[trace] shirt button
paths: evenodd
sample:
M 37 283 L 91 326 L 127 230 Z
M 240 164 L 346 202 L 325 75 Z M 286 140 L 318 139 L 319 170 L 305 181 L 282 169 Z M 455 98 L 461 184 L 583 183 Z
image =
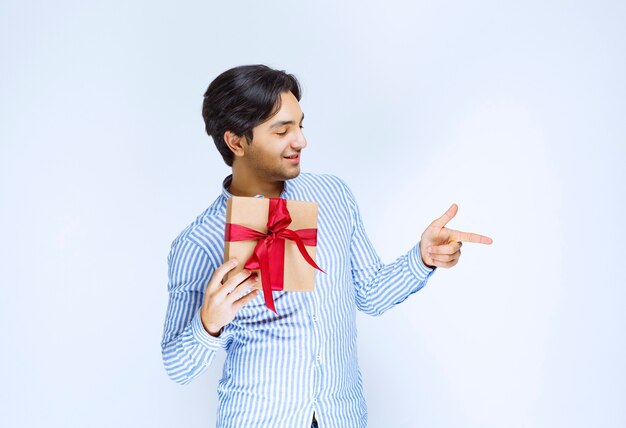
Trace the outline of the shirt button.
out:
M 317 316 L 315 315 L 312 316 L 312 321 L 315 322 L 317 321 Z

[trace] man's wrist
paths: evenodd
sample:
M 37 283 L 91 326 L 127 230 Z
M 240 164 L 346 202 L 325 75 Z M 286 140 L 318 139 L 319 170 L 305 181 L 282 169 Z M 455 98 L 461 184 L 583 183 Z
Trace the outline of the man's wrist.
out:
M 422 240 L 420 243 L 414 246 L 409 253 L 409 267 L 411 271 L 418 279 L 423 280 L 428 278 L 437 268 L 436 266 L 433 266 L 426 263 L 426 259 L 429 259 L 431 262 L 430 258 L 424 256 L 424 251 L 422 251 Z
M 214 337 L 219 337 L 221 333 L 222 328 L 220 325 L 219 327 L 213 324 L 211 324 L 205 323 L 201 312 L 200 316 L 202 323 L 203 327 L 207 333 Z
M 425 266 L 431 269 L 433 269 L 437 266 L 432 266 L 425 262 L 422 256 L 422 261 Z
M 205 326 L 205 330 L 212 336 L 215 337 L 219 337 L 221 333 L 222 328 L 208 327 Z
M 428 268 L 433 269 L 436 267 L 430 265 L 426 262 L 426 258 L 424 257 L 426 250 L 427 249 L 422 248 L 422 243 L 420 239 L 420 246 L 419 244 L 420 253 L 420 257 L 423 264 L 423 265 L 427 267 Z
M 215 350 L 223 346 L 223 335 L 216 337 L 209 333 L 203 322 L 201 314 L 203 312 L 199 309 L 194 316 L 191 323 L 192 334 L 195 339 L 205 347 L 211 350 Z

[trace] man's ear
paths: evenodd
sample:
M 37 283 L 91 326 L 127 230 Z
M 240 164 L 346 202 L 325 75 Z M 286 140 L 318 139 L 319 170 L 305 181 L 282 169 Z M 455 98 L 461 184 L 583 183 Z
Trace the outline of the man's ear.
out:
M 225 132 L 223 137 L 225 142 L 230 149 L 233 153 L 235 157 L 242 157 L 245 153 L 244 145 L 247 145 L 245 136 L 239 136 L 232 132 L 228 130 Z

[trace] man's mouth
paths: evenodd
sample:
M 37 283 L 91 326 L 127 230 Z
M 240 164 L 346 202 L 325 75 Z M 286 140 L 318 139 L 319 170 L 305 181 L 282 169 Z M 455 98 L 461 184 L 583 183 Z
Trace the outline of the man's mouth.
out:
M 290 159 L 297 159 L 299 156 L 299 154 L 294 154 L 290 156 L 285 156 L 285 158 Z

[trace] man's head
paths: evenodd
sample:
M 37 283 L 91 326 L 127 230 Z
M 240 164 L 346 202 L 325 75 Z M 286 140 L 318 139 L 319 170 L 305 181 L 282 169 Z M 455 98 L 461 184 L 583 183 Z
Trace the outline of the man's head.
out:
M 301 129 L 303 114 L 299 105 L 301 94 L 299 83 L 293 75 L 261 65 L 247 65 L 233 68 L 222 73 L 210 84 L 205 94 L 202 112 L 207 132 L 213 139 L 226 164 L 232 167 L 235 162 L 241 167 L 253 170 L 262 178 L 270 180 L 282 180 L 292 178 L 300 174 L 299 153 L 307 144 Z M 287 157 L 298 154 L 298 159 L 289 159 Z

